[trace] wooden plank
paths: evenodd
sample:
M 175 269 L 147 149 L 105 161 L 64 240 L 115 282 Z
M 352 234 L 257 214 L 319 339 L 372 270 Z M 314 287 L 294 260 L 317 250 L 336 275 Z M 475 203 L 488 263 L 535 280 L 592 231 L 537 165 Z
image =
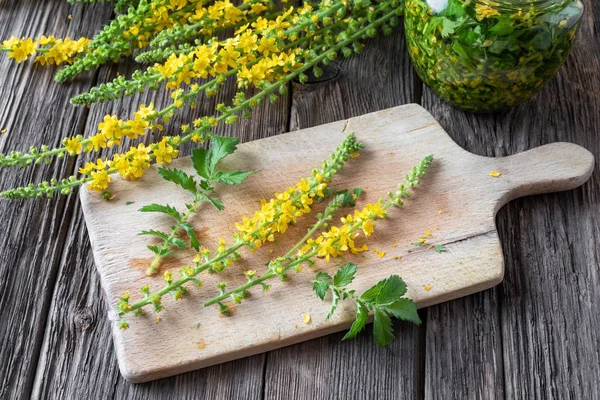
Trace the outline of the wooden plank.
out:
M 78 205 L 72 212 L 75 217 L 70 229 L 58 274 L 54 298 L 49 311 L 48 324 L 34 388 L 35 397 L 119 399 L 213 398 L 258 399 L 262 393 L 263 371 L 265 356 L 260 355 L 144 385 L 134 385 L 124 380 L 119 373 L 111 335 L 111 325 L 106 317 L 108 305 L 100 287 L 98 274 L 94 265 L 86 228 Z M 274 104 L 267 103 L 257 108 L 254 117 L 237 125 L 219 127 L 218 134 L 230 136 L 240 136 L 246 141 L 277 134 L 287 128 L 289 101 L 285 98 Z M 158 107 L 169 102 L 169 93 L 163 89 L 153 93 L 138 95 L 102 105 L 92 105 L 85 129 L 86 134 L 91 134 L 106 113 L 117 113 L 125 115 L 142 104 L 148 104 L 153 100 Z M 179 125 L 190 121 L 199 116 L 213 111 L 216 103 L 229 101 L 236 89 L 230 81 L 216 98 L 201 101 L 196 110 L 186 111 L 166 126 L 165 134 L 175 134 Z M 119 74 L 130 75 L 138 66 L 133 63 L 122 63 L 117 66 L 103 67 L 100 72 L 99 81 L 107 81 Z M 182 148 L 182 156 L 190 153 L 190 145 Z M 55 369 L 62 370 L 61 374 L 52 373 Z M 154 137 L 149 136 L 144 140 L 148 141 Z
M 70 218 L 66 198 L 47 201 L 1 201 L 0 206 L 0 218 L 5 224 L 0 240 L 3 250 L 0 255 L 0 318 L 0 337 L 2 344 L 0 351 L 0 398 L 29 398 L 46 321 L 46 315 L 50 302 L 62 248 Z M 13 150 L 27 151 L 30 145 L 57 145 L 64 134 L 77 134 L 82 127 L 87 114 L 86 110 L 74 109 L 68 105 L 68 98 L 89 86 L 89 82 L 75 82 L 70 85 L 57 85 L 52 78 L 54 69 L 35 66 L 28 62 L 17 65 L 3 54 L 0 58 L 0 129 L 7 129 L 7 133 L 0 136 L 0 151 L 4 153 Z M 65 2 L 9 1 L 0 4 L 0 41 L 13 36 L 32 36 L 51 33 L 58 35 L 90 35 L 110 15 L 110 8 L 105 5 L 72 7 Z M 73 167 L 69 160 L 42 167 L 32 167 L 22 170 L 12 169 L 0 171 L 2 190 L 69 174 Z M 83 11 L 92 16 L 85 21 L 80 17 Z M 73 13 L 73 20 L 69 21 L 66 16 Z
M 276 350 L 268 354 L 265 378 L 265 397 L 269 399 L 290 398 L 347 398 L 360 399 L 413 398 L 420 393 L 423 369 L 419 351 L 425 342 L 420 328 L 409 324 L 396 324 L 395 333 L 398 339 L 392 343 L 388 349 L 382 350 L 375 347 L 371 334 L 363 334 L 354 340 L 342 342 L 343 333 Z M 327 71 L 325 79 L 303 85 L 294 85 L 290 126 L 291 130 L 301 129 L 403 104 L 414 102 L 421 95 L 415 92 L 415 76 L 407 56 L 403 30 L 400 26 L 391 36 L 376 38 L 368 42 L 364 54 L 343 61 Z
M 591 180 L 581 188 L 571 192 L 520 199 L 500 210 L 497 223 L 505 254 L 506 279 L 499 287 L 477 295 L 430 308 L 428 313 L 426 398 L 472 398 L 481 393 L 486 398 L 526 398 L 530 399 L 567 398 L 600 398 L 598 379 L 600 369 L 598 332 L 600 328 L 598 254 L 600 210 L 597 206 L 600 176 L 597 165 Z M 573 53 L 557 77 L 533 100 L 505 114 L 495 115 L 472 115 L 453 110 L 426 90 L 423 102 L 461 146 L 478 154 L 500 156 L 513 153 L 546 143 L 565 140 L 580 144 L 599 157 L 598 127 L 600 123 L 600 72 L 597 30 L 600 25 L 600 15 L 593 1 L 587 1 L 582 31 Z

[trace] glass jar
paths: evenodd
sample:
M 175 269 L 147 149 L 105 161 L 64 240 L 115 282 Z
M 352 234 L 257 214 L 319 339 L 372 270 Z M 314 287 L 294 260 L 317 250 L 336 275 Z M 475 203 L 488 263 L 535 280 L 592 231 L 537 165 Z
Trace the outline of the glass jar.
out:
M 477 112 L 492 112 L 506 109 L 529 99 L 549 81 L 563 64 L 574 42 L 583 10 L 583 4 L 579 0 L 406 0 L 405 28 L 408 47 L 413 64 L 419 76 L 437 95 L 457 108 Z

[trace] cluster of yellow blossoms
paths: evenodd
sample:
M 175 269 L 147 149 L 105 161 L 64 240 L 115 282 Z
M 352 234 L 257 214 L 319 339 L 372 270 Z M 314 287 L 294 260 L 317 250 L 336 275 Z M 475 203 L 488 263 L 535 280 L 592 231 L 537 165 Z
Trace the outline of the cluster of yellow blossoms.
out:
M 32 55 L 36 54 L 35 61 L 43 65 L 50 64 L 58 65 L 68 63 L 72 63 L 77 55 L 87 52 L 87 47 L 91 40 L 86 38 L 82 38 L 75 40 L 69 38 L 57 39 L 53 36 L 42 36 L 36 39 L 26 38 L 19 38 L 13 37 L 7 40 L 3 41 L 0 47 L 0 51 L 8 52 L 8 59 L 14 59 L 18 64 L 27 59 Z
M 275 240 L 274 233 L 285 233 L 290 225 L 296 223 L 297 219 L 310 211 L 315 198 L 323 198 L 324 194 L 323 190 L 327 187 L 327 183 L 323 182 L 323 176 L 318 172 L 311 180 L 303 179 L 297 183 L 295 187 L 290 187 L 286 191 L 277 194 L 270 201 L 262 200 L 260 210 L 256 211 L 252 218 L 244 216 L 242 223 L 236 223 L 236 227 L 239 232 L 236 237 L 251 244 L 254 250 L 258 249 L 266 242 Z
M 115 115 L 108 115 L 99 123 L 97 132 L 87 138 L 80 135 L 65 138 L 60 148 L 39 147 L 32 146 L 27 153 L 16 151 L 0 155 L 0 167 L 25 166 L 50 162 L 53 157 L 72 156 L 123 144 L 125 139 L 135 140 L 151 129 L 163 130 L 159 123 L 166 123 L 186 104 L 194 108 L 202 94 L 213 97 L 229 77 L 236 77 L 238 88 L 257 87 L 259 91 L 248 96 L 248 90 L 238 90 L 230 104 L 219 104 L 216 109 L 219 114 L 203 116 L 181 127 L 181 133 L 147 146 L 132 143 L 127 151 L 114 157 L 87 164 L 79 170 L 81 175 L 8 190 L 0 194 L 7 198 L 28 198 L 70 193 L 78 185 L 90 183 L 89 190 L 105 191 L 111 179 L 106 174 L 118 172 L 127 179 L 137 179 L 151 162 L 168 163 L 177 156 L 180 144 L 189 141 L 200 142 L 208 138 L 220 123 L 232 124 L 251 115 L 253 109 L 266 100 L 273 101 L 286 94 L 291 80 L 305 82 L 308 78 L 307 71 L 312 68 L 316 77 L 323 73 L 318 65 L 326 65 L 341 55 L 347 57 L 362 50 L 361 40 L 376 34 L 377 28 L 395 26 L 402 11 L 396 0 L 383 0 L 370 3 L 323 0 L 314 11 L 314 4 L 307 3 L 299 7 L 287 7 L 282 11 L 276 11 L 270 0 L 248 0 L 236 7 L 229 0 L 217 1 L 204 8 L 205 1 L 179 0 L 140 0 L 139 6 L 131 8 L 108 25 L 88 44 L 86 40 L 76 42 L 81 49 L 87 45 L 85 55 L 56 74 L 59 81 L 71 74 L 96 67 L 107 61 L 132 51 L 136 44 L 150 44 L 150 51 L 162 51 L 164 61 L 149 68 L 144 72 L 136 71 L 129 80 L 120 75 L 113 81 L 96 87 L 71 99 L 73 104 L 88 104 L 116 99 L 121 96 L 157 89 L 163 81 L 171 89 L 173 102 L 160 110 L 141 106 L 132 119 L 122 119 Z M 20 51 L 19 59 L 32 51 L 33 41 L 24 40 L 8 44 Z M 235 36 L 225 39 L 203 36 L 213 34 L 216 29 L 236 27 Z M 46 62 L 60 59 L 47 49 Z M 51 38 L 50 42 L 57 45 L 67 43 Z M 260 16 L 270 9 L 272 13 Z
M 385 218 L 387 214 L 384 201 L 381 200 L 374 204 L 368 204 L 361 210 L 355 210 L 354 215 L 350 214 L 341 219 L 342 225 L 338 227 L 334 226 L 314 239 L 309 239 L 298 253 L 299 256 L 313 252 L 329 261 L 330 257 L 338 257 L 349 251 L 354 254 L 369 250 L 366 243 L 359 247 L 355 244 L 355 240 L 359 235 L 361 230 L 367 238 L 374 232 L 374 227 L 376 219 L 381 218 Z

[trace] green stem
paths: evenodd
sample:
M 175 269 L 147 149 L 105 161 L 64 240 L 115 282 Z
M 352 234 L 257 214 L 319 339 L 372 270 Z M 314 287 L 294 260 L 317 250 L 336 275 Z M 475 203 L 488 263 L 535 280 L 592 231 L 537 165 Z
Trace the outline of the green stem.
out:
M 170 234 L 160 247 L 160 253 L 156 255 L 149 267 L 146 270 L 146 275 L 149 276 L 153 275 L 157 273 L 160 262 L 165 256 L 159 254 L 168 249 L 172 240 L 174 239 L 181 230 L 181 224 L 186 222 L 195 212 L 194 210 L 198 207 L 202 200 L 196 198 L 192 205 L 192 209 L 187 212 L 181 216 L 181 218 L 176 225 L 172 227 L 172 230 Z
M 249 281 L 245 284 L 240 286 L 237 288 L 208 300 L 202 304 L 206 307 L 218 303 L 236 294 L 242 293 L 248 289 L 258 285 L 265 281 L 274 277 L 278 275 L 275 271 L 269 270 L 264 274 L 257 278 Z M 315 249 L 314 251 L 303 256 L 287 264 L 284 268 L 284 272 L 289 270 L 307 261 L 318 253 Z

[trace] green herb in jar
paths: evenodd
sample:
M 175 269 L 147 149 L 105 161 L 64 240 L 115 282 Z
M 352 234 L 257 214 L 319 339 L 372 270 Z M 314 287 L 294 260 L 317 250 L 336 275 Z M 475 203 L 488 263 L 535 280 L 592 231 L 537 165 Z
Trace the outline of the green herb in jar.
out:
M 420 78 L 442 99 L 461 109 L 478 112 L 499 111 L 516 105 L 528 99 L 540 90 L 555 74 L 564 62 L 576 37 L 583 6 L 580 0 L 514 0 L 510 1 L 472 0 L 408 0 L 406 4 L 405 21 L 407 42 L 413 63 Z

